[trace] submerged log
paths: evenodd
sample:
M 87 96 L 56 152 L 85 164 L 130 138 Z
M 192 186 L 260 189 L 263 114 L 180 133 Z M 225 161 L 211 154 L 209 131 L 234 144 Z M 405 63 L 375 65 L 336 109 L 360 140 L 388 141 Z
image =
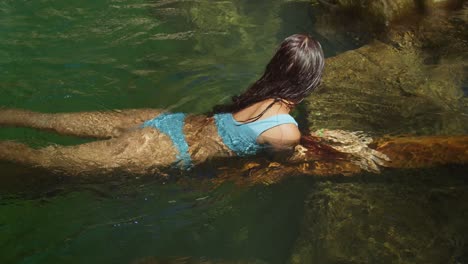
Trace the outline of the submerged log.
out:
M 329 157 L 325 158 L 306 153 L 298 154 L 302 156 L 296 156 L 283 162 L 246 162 L 238 167 L 228 166 L 221 169 L 218 177 L 212 181 L 220 183 L 226 180 L 231 180 L 242 185 L 265 184 L 270 184 L 278 182 L 283 179 L 294 176 L 334 176 L 338 175 L 351 176 L 361 174 L 367 172 L 363 168 L 356 163 L 351 156 L 338 157 L 334 158 Z M 462 135 L 460 136 L 432 136 L 410 137 L 395 137 L 381 138 L 374 141 L 370 146 L 370 148 L 386 155 L 391 160 L 384 163 L 383 167 L 392 168 L 425 168 L 451 164 L 468 164 L 468 135 Z
M 376 150 L 386 154 L 391 160 L 387 167 L 400 168 L 414 168 L 429 167 L 447 164 L 464 164 L 468 163 L 468 138 L 467 134 L 462 136 L 438 136 L 416 137 L 404 137 L 381 139 L 377 142 Z
M 226 181 L 230 181 L 240 185 L 249 186 L 257 184 L 273 184 L 291 177 L 298 177 L 357 176 L 366 173 L 378 173 L 378 171 L 365 164 L 376 162 L 375 166 L 380 170 L 428 168 L 452 164 L 468 165 L 468 135 L 458 136 L 383 137 L 366 146 L 368 155 L 363 161 L 349 153 L 333 156 L 301 151 L 298 147 L 293 154 L 276 158 L 266 157 L 262 155 L 240 158 L 227 158 L 208 160 L 189 171 L 174 168 L 162 169 L 157 173 L 146 174 L 145 178 L 152 179 L 156 178 L 162 182 L 173 181 L 181 184 L 185 182 L 194 184 L 193 180 L 202 178 L 215 184 L 213 188 Z M 36 180 L 40 178 L 40 182 L 45 188 L 56 181 L 64 181 L 58 179 L 64 179 L 60 173 L 52 178 L 49 171 L 45 171 L 32 167 L 22 167 L 20 171 L 17 164 L 2 164 L 2 169 L 11 177 L 2 177 L 2 190 L 12 190 L 28 188 L 41 189 Z M 109 178 L 97 173 L 93 175 L 81 177 L 66 177 L 67 182 L 72 181 L 108 181 Z M 120 178 L 125 177 L 134 178 L 135 175 L 122 172 L 117 172 L 107 176 L 113 175 Z M 389 157 L 389 162 L 378 158 L 379 152 Z M 33 169 L 36 177 L 30 178 Z M 144 175 L 138 175 L 137 179 Z

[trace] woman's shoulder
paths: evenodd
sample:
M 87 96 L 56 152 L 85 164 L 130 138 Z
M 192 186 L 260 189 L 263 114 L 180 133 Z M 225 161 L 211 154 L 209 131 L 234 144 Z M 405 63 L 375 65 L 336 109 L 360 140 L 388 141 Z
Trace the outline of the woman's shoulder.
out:
M 294 146 L 298 144 L 300 140 L 301 134 L 296 124 L 290 123 L 286 123 L 271 128 L 262 133 L 257 139 L 257 142 L 261 144 L 267 144 L 272 146 L 275 148 L 289 148 Z

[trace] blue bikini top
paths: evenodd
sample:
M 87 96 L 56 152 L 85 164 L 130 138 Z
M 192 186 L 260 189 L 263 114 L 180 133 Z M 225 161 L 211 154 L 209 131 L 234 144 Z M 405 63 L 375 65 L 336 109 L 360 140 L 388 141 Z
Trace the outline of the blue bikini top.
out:
M 292 116 L 285 114 L 278 115 L 248 123 L 243 123 L 236 121 L 231 113 L 223 113 L 219 114 L 215 114 L 214 117 L 218 131 L 218 133 L 222 139 L 224 144 L 227 146 L 239 156 L 251 155 L 256 153 L 265 146 L 256 143 L 258 136 L 268 129 L 284 124 L 293 124 L 298 125 Z

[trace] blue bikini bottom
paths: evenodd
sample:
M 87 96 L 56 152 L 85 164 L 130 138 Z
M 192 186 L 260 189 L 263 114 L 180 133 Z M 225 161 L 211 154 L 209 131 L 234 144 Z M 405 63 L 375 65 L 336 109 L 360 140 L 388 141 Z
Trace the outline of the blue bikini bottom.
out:
M 185 114 L 181 113 L 164 113 L 150 120 L 144 122 L 141 127 L 153 127 L 157 129 L 161 132 L 169 136 L 178 151 L 176 164 L 180 164 L 186 168 L 190 168 L 192 165 L 192 161 L 189 152 L 188 153 L 189 147 L 185 138 L 183 128 L 184 126 Z

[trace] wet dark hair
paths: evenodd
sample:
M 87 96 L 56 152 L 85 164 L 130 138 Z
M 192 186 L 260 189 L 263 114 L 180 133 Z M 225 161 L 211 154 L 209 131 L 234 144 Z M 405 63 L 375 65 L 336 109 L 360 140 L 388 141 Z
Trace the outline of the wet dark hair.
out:
M 280 45 L 278 49 L 266 67 L 264 74 L 243 93 L 241 95 L 232 97 L 232 103 L 224 105 L 214 107 L 214 113 L 225 112 L 235 113 L 255 103 L 268 99 L 275 99 L 274 102 L 281 101 L 288 103 L 292 107 L 298 104 L 314 90 L 320 83 L 324 66 L 324 55 L 320 43 L 308 35 L 302 34 L 296 34 L 286 38 Z M 256 119 L 261 117 L 262 113 Z

